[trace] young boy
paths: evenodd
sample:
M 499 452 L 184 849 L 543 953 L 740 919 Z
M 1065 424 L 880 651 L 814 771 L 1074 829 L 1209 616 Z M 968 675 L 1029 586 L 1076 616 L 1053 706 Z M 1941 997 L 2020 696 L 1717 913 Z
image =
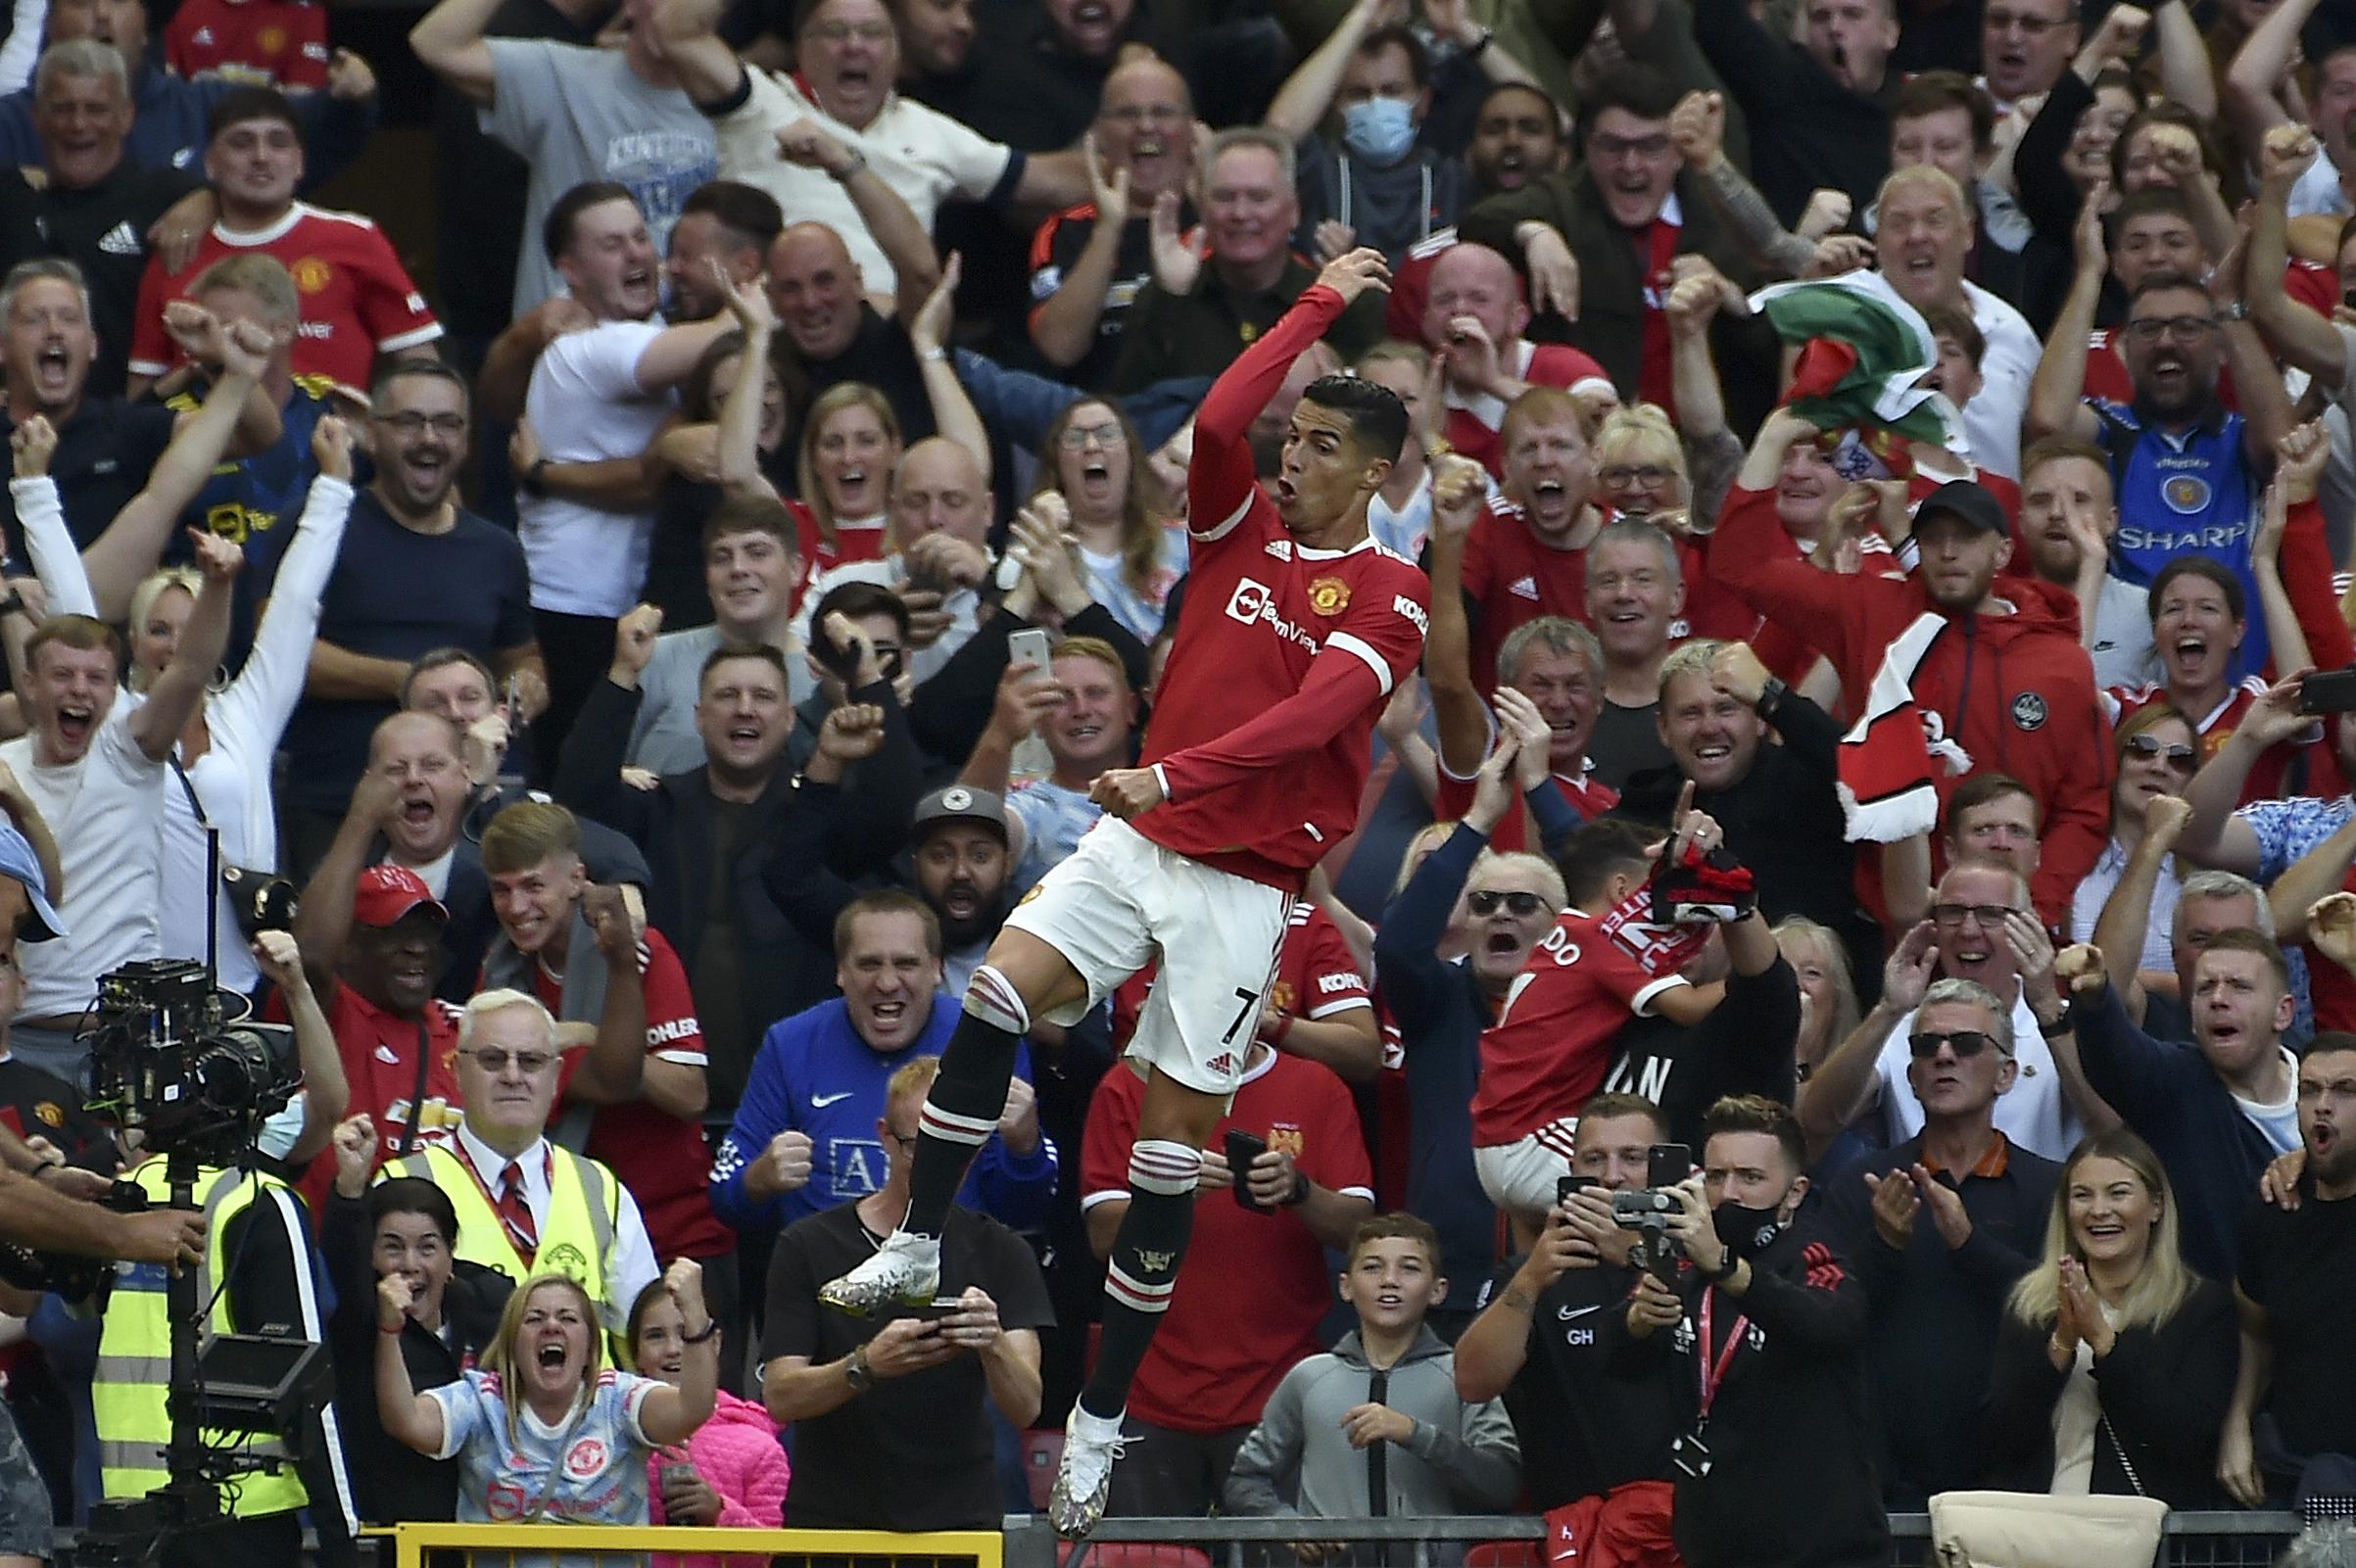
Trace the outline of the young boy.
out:
M 1365 1220 L 1353 1237 L 1338 1291 L 1357 1313 L 1359 1326 L 1327 1353 L 1301 1360 L 1281 1381 L 1232 1462 L 1224 1495 L 1227 1510 L 1236 1514 L 1336 1518 L 1493 1511 L 1509 1505 L 1519 1488 L 1519 1455 L 1515 1432 L 1500 1400 L 1467 1404 L 1455 1392 L 1454 1351 L 1423 1323 L 1427 1310 L 1445 1298 L 1448 1283 L 1438 1272 L 1438 1237 L 1428 1222 L 1397 1212 Z M 1387 1495 L 1378 1502 L 1369 1493 L 1377 1485 Z

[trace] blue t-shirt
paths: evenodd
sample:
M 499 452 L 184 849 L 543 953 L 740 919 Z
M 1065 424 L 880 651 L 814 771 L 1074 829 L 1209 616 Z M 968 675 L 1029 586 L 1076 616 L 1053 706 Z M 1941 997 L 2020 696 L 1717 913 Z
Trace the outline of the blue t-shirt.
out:
M 721 1218 L 741 1231 L 763 1224 L 781 1227 L 881 1189 L 887 1177 L 887 1152 L 877 1132 L 890 1076 L 913 1060 L 942 1054 L 961 1015 L 956 1000 L 943 991 L 935 995 L 928 1023 L 916 1041 L 899 1053 L 880 1054 L 855 1032 L 844 1000 L 834 998 L 770 1026 L 758 1051 L 733 1123 L 719 1150 L 711 1174 L 712 1207 Z M 994 1133 L 974 1161 L 957 1201 L 1022 1232 L 1043 1227 L 1055 1188 L 1059 1162 L 1052 1140 L 1043 1135 L 1032 1155 L 1017 1158 Z M 806 1186 L 760 1204 L 745 1190 L 745 1169 L 763 1155 L 776 1134 L 791 1130 L 804 1132 L 812 1141 L 812 1174 Z M 1018 1045 L 1015 1073 L 1032 1079 L 1027 1044 Z
M 587 1407 L 553 1427 L 523 1408 L 511 1443 L 500 1376 L 483 1370 L 467 1370 L 457 1382 L 422 1391 L 443 1408 L 444 1440 L 435 1459 L 458 1459 L 457 1521 L 464 1523 L 517 1523 L 533 1517 L 559 1524 L 648 1525 L 650 1521 L 649 1491 L 650 1444 L 640 1423 L 644 1399 L 660 1384 L 655 1380 L 607 1368 L 601 1372 Z M 594 1568 L 597 1553 L 550 1554 L 473 1553 L 476 1565 L 502 1560 L 561 1568 Z
M 2208 555 L 2233 571 L 2243 586 L 2245 635 L 2230 677 L 2235 680 L 2264 671 L 2270 650 L 2250 556 L 2261 490 L 2246 455 L 2243 416 L 2214 404 L 2200 420 L 2182 432 L 2172 432 L 2151 421 L 2138 407 L 2093 398 L 2088 403 L 2097 416 L 2099 441 L 2109 454 L 2120 520 L 2112 545 L 2113 573 L 2146 589 L 2168 562 L 2188 554 Z
M 317 639 L 361 654 L 409 662 L 440 646 L 458 646 L 491 663 L 498 653 L 535 641 L 524 556 L 515 536 L 461 509 L 449 533 L 420 535 L 393 519 L 371 490 L 361 490 L 355 499 L 336 566 L 323 592 Z M 306 696 L 284 733 L 290 766 L 287 792 L 295 804 L 319 813 L 340 814 L 346 809 L 376 724 L 397 710 L 392 700 L 331 700 Z
M 1103 811 L 1083 791 L 1074 790 L 1045 778 L 1024 784 L 1008 795 L 1005 806 L 1023 823 L 1027 834 L 1024 852 L 1015 874 L 1012 890 L 1020 896 L 1044 878 L 1048 871 L 1075 852 L 1082 836 L 1098 823 Z
M 278 563 L 302 514 L 316 468 L 311 442 L 320 419 L 337 410 L 324 395 L 331 384 L 324 377 L 298 377 L 282 409 L 283 433 L 272 448 L 245 459 L 224 462 L 216 468 L 186 511 L 182 522 L 242 546 L 247 564 L 235 581 L 231 638 L 226 662 L 231 671 L 241 666 L 249 649 L 261 604 L 269 596 Z M 168 565 L 191 564 L 195 555 L 184 532 L 174 531 L 163 558 Z M 175 411 L 195 411 L 206 393 L 194 387 L 167 404 Z

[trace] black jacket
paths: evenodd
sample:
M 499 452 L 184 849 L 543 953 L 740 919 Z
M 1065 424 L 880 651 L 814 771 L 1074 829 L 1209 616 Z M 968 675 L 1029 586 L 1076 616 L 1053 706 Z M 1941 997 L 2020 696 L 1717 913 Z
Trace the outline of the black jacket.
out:
M 377 1282 L 366 1200 L 345 1199 L 330 1190 L 321 1229 L 321 1249 L 338 1300 L 328 1327 L 337 1368 L 336 1408 L 361 1517 L 370 1523 L 455 1520 L 458 1479 L 457 1462 L 429 1459 L 387 1434 L 381 1420 L 374 1382 Z M 404 1327 L 400 1345 L 412 1389 L 419 1392 L 457 1382 L 490 1344 L 513 1282 L 498 1272 L 460 1260 L 444 1290 L 444 1314 L 455 1345 L 410 1320 Z
M 2092 1493 L 2156 1497 L 2177 1509 L 2226 1506 L 2215 1478 L 2218 1439 L 2238 1370 L 2239 1339 L 2234 1297 L 2226 1287 L 2204 1279 L 2165 1323 L 2121 1330 L 2110 1353 L 2094 1363 L 2092 1374 L 2106 1426 L 2096 1426 Z M 2052 1411 L 2067 1380 L 2045 1354 L 2050 1324 L 2032 1326 L 2008 1311 L 1995 1344 L 1981 1430 L 1986 1484 L 2021 1492 L 2049 1492 L 2055 1467 Z
M 1891 1556 L 1878 1473 L 1878 1443 L 1867 1412 L 1864 1358 L 1869 1320 L 1863 1287 L 1830 1245 L 1810 1237 L 1805 1222 L 1776 1239 L 1753 1263 L 1754 1282 L 1740 1301 L 1705 1284 L 1689 1269 L 1681 1281 L 1686 1312 L 1678 1327 L 1638 1339 L 1627 1333 L 1625 1312 L 1603 1313 L 1617 1364 L 1650 1365 L 1670 1382 L 1690 1433 L 1699 1407 L 1698 1323 L 1705 1295 L 1712 1296 L 1712 1361 L 1741 1319 L 1743 1335 L 1720 1385 L 1703 1438 L 1709 1451 L 1708 1474 L 1676 1476 L 1674 1540 L 1688 1568 L 1884 1568 Z

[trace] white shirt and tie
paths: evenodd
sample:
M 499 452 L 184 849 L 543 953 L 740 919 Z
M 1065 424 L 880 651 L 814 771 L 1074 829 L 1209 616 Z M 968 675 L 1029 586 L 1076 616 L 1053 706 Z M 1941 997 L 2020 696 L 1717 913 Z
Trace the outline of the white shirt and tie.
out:
M 532 1217 L 534 1241 L 545 1232 L 553 1197 L 550 1176 L 553 1152 L 544 1136 L 511 1161 L 486 1144 L 467 1124 L 461 1121 L 452 1147 L 475 1173 L 496 1212 L 506 1187 L 508 1170 L 513 1167 L 520 1179 L 522 1199 Z M 619 1213 L 613 1249 L 606 1266 L 606 1297 L 617 1312 L 627 1312 L 640 1292 L 658 1278 L 660 1272 L 650 1239 L 633 1195 L 608 1168 L 606 1176 L 619 1190 Z

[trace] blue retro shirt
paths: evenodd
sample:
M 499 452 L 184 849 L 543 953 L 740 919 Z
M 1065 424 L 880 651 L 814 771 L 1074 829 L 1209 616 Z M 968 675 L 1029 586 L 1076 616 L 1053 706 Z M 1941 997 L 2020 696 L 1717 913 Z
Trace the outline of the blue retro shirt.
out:
M 312 449 L 313 433 L 322 417 L 339 411 L 330 395 L 333 383 L 321 377 L 298 376 L 282 411 L 283 432 L 279 441 L 264 451 L 217 465 L 182 517 L 182 523 L 238 544 L 246 554 L 246 566 L 235 581 L 228 668 L 241 666 L 250 643 L 261 604 L 268 597 L 277 565 L 303 512 L 317 466 Z M 194 555 L 185 536 L 176 529 L 163 558 L 168 564 L 190 564 Z M 168 403 L 174 411 L 191 411 L 201 404 L 204 391 L 193 386 Z
M 2271 654 L 2250 557 L 2262 488 L 2248 460 L 2243 416 L 2213 402 L 2196 421 L 2183 430 L 2166 429 L 2141 406 L 2089 398 L 2098 421 L 2097 439 L 2109 455 L 2120 519 L 2112 549 L 2113 574 L 2146 588 L 2170 561 L 2190 554 L 2208 555 L 2231 569 L 2243 586 L 2245 634 L 2231 676 L 2235 681 L 2263 671 Z

